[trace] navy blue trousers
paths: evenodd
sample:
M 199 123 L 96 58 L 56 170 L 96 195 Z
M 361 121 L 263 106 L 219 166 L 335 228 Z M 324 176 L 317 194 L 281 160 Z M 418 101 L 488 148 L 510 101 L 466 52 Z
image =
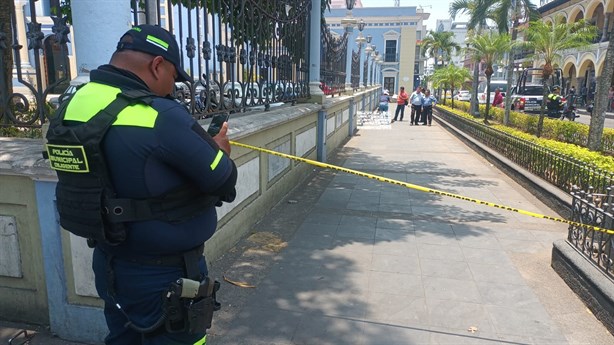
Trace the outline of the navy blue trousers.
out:
M 105 340 L 105 345 L 181 345 L 194 344 L 203 338 L 205 334 L 199 334 L 156 332 L 152 336 L 144 335 L 124 326 L 128 321 L 125 315 L 118 310 L 114 303 L 119 303 L 132 322 L 139 327 L 150 327 L 161 317 L 163 297 L 172 282 L 185 277 L 184 269 L 177 267 L 149 266 L 123 261 L 114 257 L 112 263 L 115 280 L 115 296 L 114 301 L 108 294 L 107 256 L 100 249 L 96 248 L 93 255 L 93 268 L 95 275 L 95 283 L 98 294 L 105 301 L 104 312 L 109 332 Z M 199 264 L 201 273 L 207 274 L 206 264 L 204 257 Z

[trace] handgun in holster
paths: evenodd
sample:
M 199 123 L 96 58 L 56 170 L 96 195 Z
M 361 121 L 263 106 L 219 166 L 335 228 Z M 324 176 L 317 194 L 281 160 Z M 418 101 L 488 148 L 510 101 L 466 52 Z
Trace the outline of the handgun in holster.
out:
M 172 283 L 166 296 L 165 307 L 167 315 L 166 328 L 169 333 L 183 332 L 194 333 L 205 333 L 211 326 L 213 313 L 221 308 L 221 304 L 216 301 L 216 293 L 220 287 L 220 283 L 206 276 L 202 281 L 198 281 L 182 278 Z

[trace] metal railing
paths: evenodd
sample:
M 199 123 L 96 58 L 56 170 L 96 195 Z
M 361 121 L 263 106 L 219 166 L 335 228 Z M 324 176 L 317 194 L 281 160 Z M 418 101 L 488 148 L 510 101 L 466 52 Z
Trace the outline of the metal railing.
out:
M 359 47 L 358 53 L 353 50 L 352 49 L 351 71 L 351 86 L 353 90 L 357 90 L 360 86 L 360 62 L 362 47 Z
M 609 277 L 614 279 L 614 236 L 604 232 L 592 230 L 589 226 L 594 226 L 606 229 L 612 229 L 614 225 L 613 206 L 614 197 L 611 187 L 606 188 L 605 194 L 594 193 L 593 189 L 589 187 L 586 191 L 578 188 L 573 188 L 572 193 L 572 221 L 587 225 L 587 226 L 569 225 L 568 236 L 567 240 L 581 253 L 593 263 Z
M 477 122 L 448 112 L 441 109 L 437 109 L 439 116 L 464 132 L 536 175 L 565 191 L 570 192 L 573 186 L 579 186 L 584 189 L 590 188 L 597 193 L 605 193 L 607 188 L 614 185 L 614 174 L 573 158 L 548 149 Z
M 284 0 L 212 0 L 208 1 L 186 0 L 131 0 L 133 24 L 160 24 L 175 35 L 180 45 L 182 66 L 194 79 L 182 85 L 176 85 L 186 104 L 196 118 L 207 117 L 219 112 L 241 112 L 257 107 L 268 109 L 273 103 L 292 102 L 309 98 L 309 24 L 311 0 L 301 0 L 289 2 Z M 53 91 L 66 89 L 71 78 L 66 43 L 71 29 L 58 5 L 51 11 L 60 15 L 51 17 L 54 23 L 52 29 L 42 28 L 37 19 L 35 1 L 29 1 L 29 15 L 26 19 L 26 34 L 31 68 L 21 61 L 20 54 L 25 42 L 19 42 L 18 23 L 25 18 L 17 16 L 13 0 L 9 0 L 10 10 L 10 23 L 0 23 L 0 66 L 15 65 L 15 78 L 21 85 L 14 89 L 12 79 L 6 69 L 0 67 L 0 126 L 40 127 L 52 110 L 47 104 L 47 96 Z M 335 71 L 345 79 L 345 66 L 335 66 Z M 27 72 L 36 75 L 31 82 L 23 77 Z
M 308 57 L 309 27 L 310 0 L 302 0 L 291 3 L 283 0 L 213 0 L 209 1 L 173 0 L 175 6 L 167 10 L 168 29 L 175 34 L 182 50 L 182 62 L 184 69 L 190 72 L 194 80 L 187 84 L 190 99 L 187 103 L 195 116 L 206 117 L 215 113 L 244 111 L 260 106 L 267 110 L 272 103 L 292 102 L 309 97 Z M 160 14 L 159 1 L 155 1 L 156 6 L 149 6 L 141 1 L 131 0 L 135 24 L 159 23 Z M 144 13 L 139 17 L 136 12 Z
M 345 92 L 346 70 L 347 50 L 349 34 L 346 32 L 341 36 L 332 33 L 324 20 L 321 27 L 321 40 L 322 44 L 321 53 L 320 78 L 325 88 L 324 94 L 329 94 L 334 95 L 335 93 L 340 94 Z M 325 91 L 330 89 L 329 93 Z
M 0 23 L 0 126 L 40 127 L 51 110 L 47 105 L 46 96 L 57 88 L 66 88 L 70 75 L 67 44 L 70 31 L 66 17 L 52 17 L 54 23 L 50 30 L 43 32 L 42 24 L 37 21 L 37 14 L 35 1 L 29 1 L 29 22 L 26 23 L 28 42 L 18 42 L 17 22 L 24 19 L 16 14 L 15 1 L 8 1 L 9 13 L 3 13 L 3 19 L 10 18 L 7 22 Z M 21 49 L 25 49 L 31 52 L 29 61 L 22 61 Z M 13 79 L 17 80 L 22 86 L 16 89 L 12 87 Z M 51 9 L 57 13 L 61 13 L 58 1 L 57 6 Z M 15 76 L 11 71 L 10 67 L 7 71 L 6 66 L 15 66 Z M 28 69 L 23 66 L 30 65 Z

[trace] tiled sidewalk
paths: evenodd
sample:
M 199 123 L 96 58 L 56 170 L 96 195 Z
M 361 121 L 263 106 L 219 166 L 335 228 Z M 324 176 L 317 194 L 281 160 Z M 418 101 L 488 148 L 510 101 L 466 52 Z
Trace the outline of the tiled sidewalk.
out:
M 302 199 L 304 190 L 291 197 L 297 204 L 281 204 L 282 211 L 274 212 L 263 221 L 266 229 L 283 229 L 284 215 L 292 212 L 292 207 L 306 208 L 301 219 L 293 219 L 298 228 L 288 236 L 288 247 L 269 257 L 273 263 L 256 278 L 257 265 L 244 254 L 223 269 L 258 282 L 256 289 L 241 294 L 212 331 L 214 344 L 379 344 L 613 344 L 614 340 L 553 271 L 548 267 L 552 241 L 566 237 L 565 225 L 405 188 L 343 173 L 320 172 L 307 186 L 316 186 L 322 174 L 334 175 L 325 183 L 320 179 L 321 192 L 313 203 Z M 409 126 L 409 122 L 398 122 L 388 125 L 384 122 L 381 128 L 359 127 L 358 135 L 350 140 L 339 153 L 345 167 L 437 189 L 550 215 L 554 213 L 502 173 L 439 126 Z M 234 286 L 224 285 L 226 297 L 232 299 Z

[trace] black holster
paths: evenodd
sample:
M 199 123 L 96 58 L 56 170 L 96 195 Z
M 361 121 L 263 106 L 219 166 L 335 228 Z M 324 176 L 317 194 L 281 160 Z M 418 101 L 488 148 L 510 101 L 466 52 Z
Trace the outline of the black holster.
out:
M 216 299 L 216 292 L 219 290 L 220 284 L 217 280 L 212 280 L 208 277 L 204 277 L 200 282 L 188 279 L 180 279 L 171 284 L 164 303 L 164 312 L 167 316 L 165 327 L 168 333 L 184 332 L 193 333 L 205 333 L 211 326 L 214 311 L 220 310 L 221 306 Z

